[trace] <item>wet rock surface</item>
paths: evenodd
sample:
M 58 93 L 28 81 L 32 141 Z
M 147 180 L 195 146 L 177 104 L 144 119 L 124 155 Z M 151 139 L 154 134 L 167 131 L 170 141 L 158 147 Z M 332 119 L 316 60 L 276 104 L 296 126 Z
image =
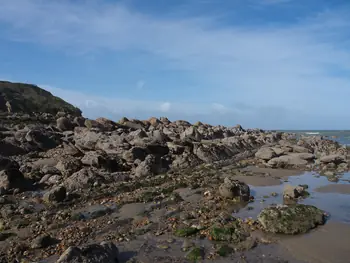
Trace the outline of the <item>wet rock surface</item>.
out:
M 266 208 L 259 214 L 258 219 L 259 222 L 262 226 L 265 231 L 275 233 L 292 234 L 296 234 L 305 233 L 319 225 L 323 225 L 325 222 L 325 215 L 323 211 L 315 207 L 301 204 L 286 206 L 282 206 Z

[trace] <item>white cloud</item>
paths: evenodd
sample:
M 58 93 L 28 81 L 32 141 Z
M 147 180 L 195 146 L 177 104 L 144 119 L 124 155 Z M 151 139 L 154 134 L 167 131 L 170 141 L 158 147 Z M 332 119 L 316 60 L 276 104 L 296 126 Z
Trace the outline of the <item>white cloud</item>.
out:
M 224 112 L 239 111 L 241 115 L 256 121 L 261 112 L 273 112 L 277 110 L 281 114 L 288 115 L 291 111 L 300 115 L 290 117 L 296 124 L 308 116 L 311 123 L 326 110 L 328 115 L 338 119 L 339 112 L 349 112 L 350 82 L 348 76 L 337 72 L 350 73 L 350 65 L 348 9 L 323 12 L 309 18 L 301 19 L 296 23 L 292 24 L 261 26 L 263 25 L 245 26 L 243 24 L 219 26 L 217 21 L 211 17 L 173 19 L 159 18 L 142 14 L 118 4 L 104 4 L 99 1 L 70 2 L 66 1 L 17 0 L 15 1 L 1 1 L 0 22 L 11 27 L 3 37 L 29 42 L 85 54 L 93 50 L 105 50 L 113 52 L 140 50 L 152 57 L 160 58 L 163 64 L 157 67 L 168 69 L 177 69 L 190 72 L 192 77 L 198 81 L 197 85 L 203 86 L 203 92 L 199 95 L 216 102 L 208 111 L 204 103 L 192 107 L 191 103 L 171 102 L 172 113 L 190 114 L 195 115 L 211 114 L 213 110 Z M 158 111 L 170 108 L 159 102 L 147 102 L 140 98 L 132 101 L 100 99 L 101 107 L 109 108 L 116 112 L 135 114 L 137 110 L 141 115 L 143 110 Z M 260 0 L 266 3 L 280 3 L 288 0 Z M 246 111 L 236 105 L 243 103 L 248 106 Z M 141 79 L 136 85 L 144 87 Z M 79 97 L 74 101 L 82 101 Z M 160 101 L 167 100 L 161 97 Z
M 213 103 L 212 105 L 212 109 L 217 112 L 221 114 L 224 114 L 229 112 L 230 110 L 228 108 L 221 104 L 217 103 Z
M 167 112 L 169 111 L 171 107 L 171 103 L 169 102 L 165 102 L 160 105 L 160 110 L 163 112 Z

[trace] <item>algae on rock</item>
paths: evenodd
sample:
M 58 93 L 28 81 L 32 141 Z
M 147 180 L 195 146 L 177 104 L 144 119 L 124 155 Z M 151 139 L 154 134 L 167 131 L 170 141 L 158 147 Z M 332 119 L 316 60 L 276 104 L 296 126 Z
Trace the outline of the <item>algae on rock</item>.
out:
M 258 220 L 261 225 L 265 231 L 273 233 L 294 234 L 305 233 L 319 225 L 323 225 L 325 222 L 325 216 L 323 211 L 315 207 L 310 205 L 296 204 L 297 205 L 286 206 L 282 206 L 265 208 L 258 216 Z

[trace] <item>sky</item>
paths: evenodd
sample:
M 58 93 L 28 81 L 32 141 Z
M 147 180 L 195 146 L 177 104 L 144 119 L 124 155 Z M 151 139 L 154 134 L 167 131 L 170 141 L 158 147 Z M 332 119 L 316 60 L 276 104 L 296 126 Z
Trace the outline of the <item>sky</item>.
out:
M 232 126 L 239 124 L 248 128 L 279 129 L 350 129 L 350 1 L 344 0 L 124 0 L 0 0 L 0 79 L 35 84 L 81 108 L 84 116 L 91 118 L 106 117 L 117 120 L 123 116 L 140 119 L 165 116 L 172 120 L 180 119 Z

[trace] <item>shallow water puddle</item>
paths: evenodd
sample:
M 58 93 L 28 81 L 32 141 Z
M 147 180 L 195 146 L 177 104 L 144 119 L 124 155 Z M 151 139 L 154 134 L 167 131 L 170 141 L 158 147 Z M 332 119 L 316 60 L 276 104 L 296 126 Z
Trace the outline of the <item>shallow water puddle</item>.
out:
M 251 190 L 251 194 L 255 197 L 255 201 L 244 206 L 244 208 L 239 209 L 239 206 L 233 208 L 239 211 L 233 215 L 241 217 L 251 217 L 256 218 L 262 209 L 274 204 L 283 204 L 283 193 L 284 185 L 288 184 L 293 186 L 304 185 L 309 185 L 307 190 L 310 194 L 310 196 L 298 202 L 300 203 L 313 205 L 325 211 L 331 215 L 330 219 L 346 223 L 350 223 L 350 194 L 343 194 L 334 192 L 328 193 L 317 192 L 316 189 L 324 186 L 341 184 L 344 185 L 349 185 L 350 173 L 345 173 L 338 182 L 329 182 L 327 177 L 318 175 L 310 172 L 306 172 L 299 176 L 292 176 L 288 178 L 288 181 L 276 186 L 250 186 Z M 272 196 L 272 193 L 277 193 L 277 196 Z

